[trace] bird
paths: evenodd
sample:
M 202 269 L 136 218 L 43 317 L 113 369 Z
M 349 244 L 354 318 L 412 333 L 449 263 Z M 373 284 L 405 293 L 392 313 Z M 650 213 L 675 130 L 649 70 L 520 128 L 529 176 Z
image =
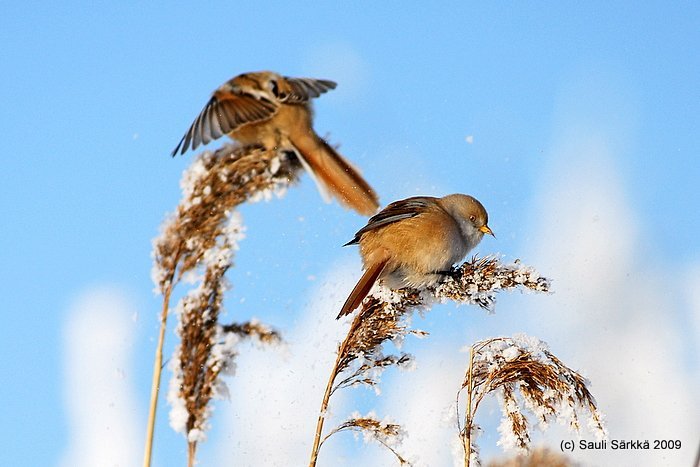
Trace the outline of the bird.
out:
M 496 237 L 488 225 L 488 213 L 482 204 L 473 196 L 462 194 L 451 194 L 440 198 L 425 196 L 412 197 L 394 202 L 369 219 L 367 225 L 360 229 L 351 240 L 343 246 L 359 244 L 364 272 L 342 307 L 337 319 L 349 314 L 358 307 L 377 281 L 381 279 L 390 289 L 398 289 L 406 287 L 419 288 L 434 284 L 450 272 L 451 266 L 466 256 L 482 239 L 485 233 Z
M 353 209 L 361 215 L 369 216 L 377 212 L 379 205 L 377 194 L 353 166 L 313 130 L 313 113 L 310 100 L 338 86 L 332 80 L 288 77 L 269 71 L 243 73 L 226 82 L 214 91 L 208 102 L 171 153 L 173 157 L 179 152 L 183 155 L 190 147 L 193 151 L 201 144 L 206 144 L 226 134 L 243 145 L 257 145 L 269 150 L 291 151 L 297 158 L 316 184 L 324 200 L 328 202 L 334 196 L 343 206 Z

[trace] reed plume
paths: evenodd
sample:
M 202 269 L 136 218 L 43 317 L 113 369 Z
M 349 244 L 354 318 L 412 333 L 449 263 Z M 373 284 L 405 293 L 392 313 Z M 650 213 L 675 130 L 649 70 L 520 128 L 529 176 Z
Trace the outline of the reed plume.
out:
M 531 414 L 542 429 L 546 429 L 551 421 L 556 420 L 567 423 L 572 430 L 577 432 L 581 429 L 580 410 L 588 413 L 588 426 L 600 439 L 607 436 L 602 414 L 597 410 L 596 403 L 588 388 L 588 382 L 578 373 L 570 369 L 551 353 L 547 345 L 538 339 L 523 335 L 517 335 L 511 338 L 501 337 L 478 342 L 471 346 L 468 367 L 461 387 L 457 394 L 456 402 L 458 415 L 458 426 L 464 450 L 464 466 L 480 465 L 478 446 L 473 442 L 473 434 L 479 429 L 474 421 L 476 413 L 484 397 L 491 393 L 497 395 L 500 401 L 503 418 L 498 430 L 502 436 L 497 444 L 506 449 L 516 448 L 522 453 L 528 452 L 530 441 L 530 424 L 527 415 Z M 464 422 L 463 427 L 459 421 L 460 397 L 462 393 L 466 394 Z
M 483 259 L 475 258 L 453 269 L 443 282 L 420 290 L 410 289 L 390 290 L 380 285 L 364 301 L 353 319 L 346 337 L 339 346 L 335 364 L 331 372 L 322 401 L 311 453 L 310 466 L 316 465 L 321 445 L 332 435 L 342 430 L 333 429 L 323 438 L 323 428 L 330 398 L 338 389 L 361 385 L 376 387 L 382 371 L 390 366 L 407 366 L 412 364 L 412 357 L 405 353 L 387 356 L 383 355 L 382 346 L 387 341 L 398 341 L 410 334 L 425 336 L 424 332 L 411 329 L 406 319 L 414 309 L 427 310 L 435 303 L 450 300 L 460 303 L 475 304 L 488 310 L 494 310 L 497 292 L 519 288 L 542 292 L 549 292 L 549 280 L 541 276 L 533 269 L 522 265 L 518 262 L 505 266 L 491 256 Z M 405 459 L 397 454 L 400 463 L 406 463 Z M 366 428 L 357 426 L 358 431 Z
M 395 455 L 400 465 L 412 465 L 408 461 L 397 452 L 396 448 L 401 442 L 405 434 L 400 425 L 391 422 L 378 420 L 376 414 L 370 412 L 366 416 L 362 416 L 358 413 L 353 413 L 350 418 L 335 428 L 320 441 L 321 446 L 325 440 L 336 433 L 343 431 L 357 431 L 364 435 L 366 440 L 372 440 L 378 442 Z
M 185 276 L 200 284 L 181 299 L 177 307 L 179 320 L 177 332 L 181 339 L 171 363 L 173 374 L 169 399 L 172 405 L 171 424 L 187 436 L 189 465 L 193 465 L 197 445 L 204 437 L 211 409 L 208 402 L 214 397 L 226 394 L 219 376 L 234 369 L 235 345 L 242 337 L 256 337 L 268 343 L 280 340 L 278 334 L 260 323 L 220 325 L 218 320 L 223 294 L 227 286 L 224 274 L 232 264 L 233 254 L 243 236 L 243 227 L 235 208 L 244 202 L 281 196 L 289 185 L 295 182 L 301 167 L 296 158 L 285 153 L 252 146 L 243 147 L 227 145 L 215 152 L 205 152 L 198 156 L 184 173 L 181 182 L 182 198 L 176 210 L 162 225 L 161 233 L 153 242 L 153 263 L 152 278 L 155 284 L 155 291 L 163 296 L 159 337 L 156 350 L 143 466 L 150 466 L 156 412 L 163 360 L 162 352 L 171 297 L 174 288 Z

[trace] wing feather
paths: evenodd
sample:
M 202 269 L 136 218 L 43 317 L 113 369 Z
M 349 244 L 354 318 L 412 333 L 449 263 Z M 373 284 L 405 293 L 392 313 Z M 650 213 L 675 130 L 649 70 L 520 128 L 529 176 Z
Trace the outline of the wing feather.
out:
M 361 237 L 367 232 L 406 219 L 420 215 L 431 207 L 435 205 L 436 198 L 432 197 L 413 197 L 391 203 L 378 213 L 370 218 L 366 226 L 359 230 L 355 235 L 353 239 L 344 245 L 345 246 L 359 243 Z
M 245 124 L 265 120 L 271 117 L 278 108 L 277 104 L 245 94 L 220 93 L 217 91 L 208 102 L 194 121 L 172 153 L 173 157 L 179 152 L 183 155 L 190 147 L 193 151 L 201 144 L 205 144 L 235 130 Z
M 226 133 L 222 130 L 222 126 L 220 121 L 223 117 L 219 111 L 211 109 L 209 116 L 210 134 L 213 140 L 218 139 Z
M 337 83 L 329 80 L 308 78 L 300 78 L 284 77 L 291 87 L 291 92 L 284 100 L 284 102 L 295 103 L 308 102 L 311 98 L 315 98 L 328 91 L 336 88 Z
M 204 112 L 202 119 L 202 124 L 201 128 L 202 128 L 201 134 L 202 144 L 205 145 L 209 143 L 210 141 L 214 139 L 212 133 L 211 124 L 212 108 L 210 105 Z
M 197 148 L 201 143 L 202 137 L 201 139 L 202 131 L 202 121 L 204 112 L 206 112 L 207 108 L 203 109 L 203 112 L 198 115 L 193 124 L 193 128 L 194 128 L 193 132 L 192 147 L 193 150 Z

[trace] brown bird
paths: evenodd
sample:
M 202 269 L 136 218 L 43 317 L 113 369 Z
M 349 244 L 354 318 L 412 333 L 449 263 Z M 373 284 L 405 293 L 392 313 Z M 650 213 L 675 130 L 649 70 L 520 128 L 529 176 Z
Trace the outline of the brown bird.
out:
M 359 244 L 365 271 L 345 302 L 337 318 L 349 314 L 360 305 L 378 279 L 382 279 L 387 286 L 393 289 L 407 287 L 418 288 L 436 283 L 441 277 L 448 273 L 451 266 L 462 258 L 479 243 L 485 234 L 495 235 L 488 226 L 488 215 L 482 204 L 470 195 L 452 194 L 442 198 L 428 197 L 413 197 L 391 203 L 368 221 L 367 225 L 357 232 L 352 240 L 345 245 Z
M 317 185 L 322 196 L 328 202 L 333 195 L 342 204 L 364 215 L 375 214 L 379 206 L 376 193 L 354 168 L 337 152 L 314 132 L 312 125 L 313 115 L 310 100 L 337 86 L 335 82 L 319 79 L 285 77 L 273 72 L 266 71 L 242 74 L 228 81 L 215 90 L 211 98 L 172 152 L 172 156 L 183 154 L 190 148 L 194 150 L 201 144 L 206 144 L 226 134 L 244 145 L 261 145 L 267 149 L 278 149 L 284 151 L 292 151 Z

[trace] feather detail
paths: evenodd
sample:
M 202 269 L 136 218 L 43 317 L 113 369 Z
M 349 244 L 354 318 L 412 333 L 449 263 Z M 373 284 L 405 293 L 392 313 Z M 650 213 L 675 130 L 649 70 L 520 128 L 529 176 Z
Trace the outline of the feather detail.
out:
M 368 294 L 386 266 L 388 260 L 384 260 L 373 264 L 367 268 L 343 305 L 336 319 L 338 319 L 350 313 L 357 308 Z
M 191 142 L 191 149 L 195 150 L 200 144 L 205 144 L 233 131 L 247 123 L 258 122 L 268 119 L 274 115 L 278 108 L 277 104 L 245 94 L 236 94 L 217 91 L 202 110 L 171 154 L 173 157 L 179 152 L 183 155 L 189 148 Z
M 328 91 L 336 88 L 337 84 L 332 81 L 320 79 L 283 77 L 289 85 L 292 91 L 282 99 L 283 102 L 292 103 L 297 103 L 306 102 L 313 98 L 315 98 Z
M 370 218 L 366 226 L 361 229 L 355 234 L 354 238 L 343 246 L 358 244 L 361 238 L 365 233 L 399 221 L 417 216 L 435 207 L 436 198 L 430 197 L 413 197 L 394 202 L 388 205 L 381 211 Z
M 301 154 L 302 163 L 315 180 L 319 180 L 325 189 L 320 192 L 327 191 L 337 199 L 343 205 L 353 209 L 363 215 L 370 215 L 376 212 L 378 208 L 378 197 L 374 191 L 358 172 L 353 169 L 341 155 L 336 152 L 333 148 L 320 138 L 313 134 L 305 134 L 301 137 L 297 137 L 290 142 Z
M 304 155 L 295 147 L 293 147 L 294 152 L 301 164 L 304 169 L 309 175 L 318 189 L 320 195 L 324 202 L 330 203 L 332 199 L 332 196 L 328 189 L 321 179 L 317 175 L 309 163 Z

